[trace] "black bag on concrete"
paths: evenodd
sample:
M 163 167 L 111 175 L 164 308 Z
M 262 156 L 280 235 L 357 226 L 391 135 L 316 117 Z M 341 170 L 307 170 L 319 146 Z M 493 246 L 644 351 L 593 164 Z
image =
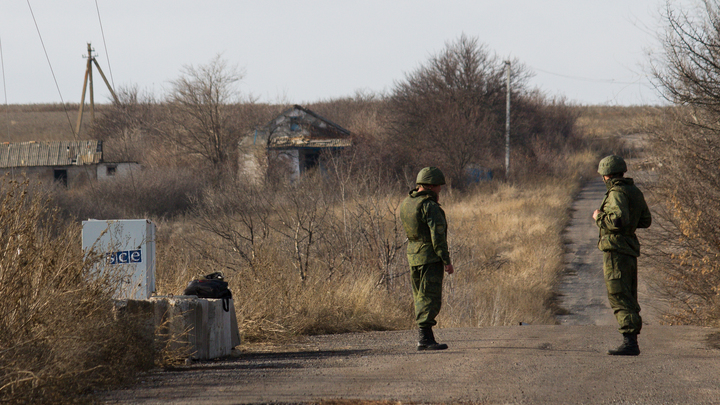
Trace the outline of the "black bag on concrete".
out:
M 183 295 L 194 295 L 201 298 L 223 299 L 223 308 L 227 313 L 229 310 L 229 301 L 232 297 L 232 294 L 228 287 L 228 283 L 224 279 L 223 275 L 219 272 L 215 272 L 190 282 L 184 291 Z

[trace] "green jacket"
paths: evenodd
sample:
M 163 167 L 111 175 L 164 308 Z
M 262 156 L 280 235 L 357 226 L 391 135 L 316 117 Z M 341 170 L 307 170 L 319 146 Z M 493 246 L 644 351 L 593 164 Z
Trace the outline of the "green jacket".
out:
M 408 237 L 408 244 L 407 253 L 409 265 L 415 266 L 442 261 L 446 265 L 451 264 L 446 234 L 447 226 L 445 214 L 439 203 L 437 194 L 431 191 L 422 191 L 412 190 L 402 203 L 400 209 L 400 215 L 403 225 Z
M 607 191 L 599 209 L 601 213 L 596 217 L 596 224 L 599 229 L 599 237 L 598 248 L 603 251 L 612 251 L 637 257 L 640 255 L 640 244 L 635 234 L 636 228 L 648 228 L 651 224 L 651 215 L 642 193 L 634 184 L 633 178 L 612 178 L 606 182 Z

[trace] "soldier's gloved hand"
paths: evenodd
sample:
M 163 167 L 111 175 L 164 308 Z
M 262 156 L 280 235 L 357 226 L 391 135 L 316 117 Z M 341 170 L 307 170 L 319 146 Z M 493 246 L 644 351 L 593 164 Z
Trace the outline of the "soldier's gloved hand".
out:
M 445 272 L 449 274 L 453 274 L 454 272 L 454 268 L 452 264 L 448 264 L 450 265 L 445 265 L 444 268 Z

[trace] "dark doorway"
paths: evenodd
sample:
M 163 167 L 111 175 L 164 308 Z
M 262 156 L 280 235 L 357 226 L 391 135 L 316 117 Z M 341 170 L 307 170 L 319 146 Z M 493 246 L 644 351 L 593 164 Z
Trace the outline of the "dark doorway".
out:
M 54 175 L 54 180 L 61 183 L 65 186 L 67 187 L 67 170 L 65 169 L 54 169 L 53 173 Z
M 301 172 L 303 172 L 314 168 L 318 166 L 320 162 L 320 150 L 316 149 L 308 149 L 302 151 L 302 159 L 300 163 L 301 168 Z

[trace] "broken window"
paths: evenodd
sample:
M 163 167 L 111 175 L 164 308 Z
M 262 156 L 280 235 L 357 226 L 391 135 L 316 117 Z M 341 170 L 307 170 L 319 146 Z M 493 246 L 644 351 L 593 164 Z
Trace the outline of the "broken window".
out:
M 290 130 L 294 132 L 298 131 L 300 130 L 300 126 L 298 122 L 296 117 L 291 117 L 290 120 Z

